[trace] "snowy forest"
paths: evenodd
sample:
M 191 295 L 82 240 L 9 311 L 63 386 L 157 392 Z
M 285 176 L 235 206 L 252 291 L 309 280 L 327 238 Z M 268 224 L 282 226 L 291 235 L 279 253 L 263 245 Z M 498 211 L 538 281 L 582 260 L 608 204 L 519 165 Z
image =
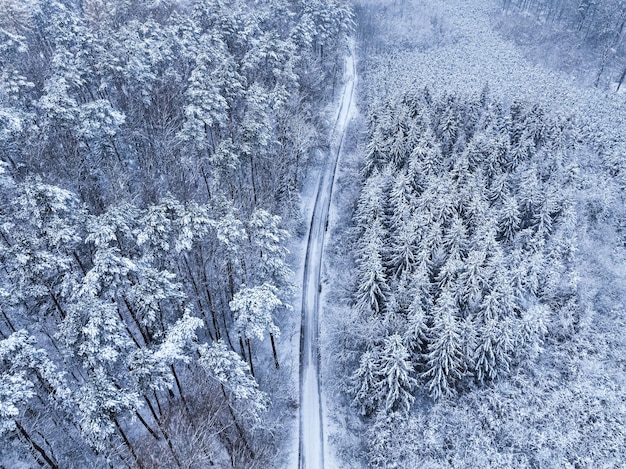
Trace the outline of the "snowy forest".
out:
M 336 358 L 325 371 L 337 397 L 331 411 L 339 467 L 422 468 L 552 468 L 623 467 L 626 461 L 623 442 L 626 431 L 624 304 L 626 297 L 625 204 L 626 104 L 623 92 L 626 5 L 622 2 L 514 2 L 384 2 L 362 1 L 355 4 L 357 41 L 361 41 L 359 115 L 353 125 L 360 130 L 346 155 L 337 204 L 340 221 L 332 246 L 334 288 L 327 303 L 331 318 L 324 349 Z
M 340 75 L 344 40 L 352 19 L 348 6 L 334 0 L 310 2 L 286 1 L 3 0 L 0 4 L 2 84 L 0 88 L 0 209 L 0 337 L 0 464 L 4 467 L 266 467 L 279 446 L 278 412 L 268 413 L 272 405 L 287 406 L 260 388 L 257 382 L 275 380 L 280 366 L 279 317 L 290 314 L 293 282 L 285 241 L 298 225 L 298 188 L 316 149 L 326 145 L 320 110 Z
M 626 1 L 613 0 L 0 0 L 0 468 L 412 468 L 621 468 L 626 461 Z

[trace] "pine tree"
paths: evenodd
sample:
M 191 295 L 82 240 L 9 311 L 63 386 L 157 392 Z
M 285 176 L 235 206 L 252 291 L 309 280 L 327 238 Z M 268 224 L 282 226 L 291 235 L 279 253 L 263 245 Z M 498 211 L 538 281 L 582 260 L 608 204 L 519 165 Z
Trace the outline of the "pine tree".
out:
M 498 224 L 499 234 L 503 239 L 508 241 L 512 240 L 519 229 L 521 220 L 517 200 L 513 197 L 507 197 L 504 202 L 501 210 Z
M 245 402 L 247 410 L 250 412 L 249 417 L 258 420 L 266 409 L 268 404 L 266 395 L 258 389 L 258 385 L 254 379 L 248 373 L 246 365 L 236 353 L 229 350 L 223 341 L 217 341 L 210 345 L 203 345 L 199 347 L 200 358 L 199 362 L 210 378 L 215 380 L 230 391 L 235 399 Z
M 263 340 L 266 333 L 270 333 L 279 338 L 280 332 L 275 323 L 275 316 L 278 309 L 287 307 L 277 296 L 278 289 L 270 284 L 265 283 L 261 285 L 253 287 L 245 287 L 236 293 L 233 299 L 230 303 L 230 307 L 235 315 L 235 322 L 237 331 L 249 339 L 254 337 L 259 340 Z
M 444 291 L 439 297 L 433 309 L 433 321 L 432 326 L 428 332 L 428 344 L 425 369 L 423 375 L 427 380 L 428 391 L 435 400 L 456 395 L 456 385 L 465 373 L 466 359 L 463 355 L 463 347 L 457 307 L 452 295 L 449 291 Z
M 244 287 L 236 293 L 233 299 L 229 304 L 231 310 L 235 316 L 235 328 L 241 337 L 245 337 L 248 350 L 248 357 L 251 371 L 254 376 L 252 351 L 249 339 L 256 338 L 263 341 L 266 332 L 269 334 L 276 368 L 280 367 L 275 342 L 280 336 L 280 331 L 275 322 L 275 317 L 280 310 L 287 310 L 291 309 L 289 305 L 282 302 L 278 297 L 279 289 L 268 283 L 265 283 L 259 286 L 251 287 Z
M 293 273 L 286 263 L 286 257 L 289 252 L 285 246 L 290 235 L 281 225 L 281 218 L 264 210 L 260 209 L 254 212 L 247 223 L 247 229 L 253 250 L 250 257 L 257 260 L 248 275 L 250 283 L 260 283 L 268 282 L 278 286 L 281 295 L 290 292 L 289 280 Z
M 367 227 L 363 236 L 359 243 L 360 245 L 357 252 L 357 281 L 358 289 L 356 293 L 356 309 L 366 316 L 380 314 L 384 309 L 385 299 L 388 293 L 387 278 L 383 263 L 382 251 L 384 247 L 382 233 L 383 230 L 380 221 L 376 219 L 371 225 Z
M 414 370 L 410 360 L 409 352 L 403 343 L 401 335 L 394 334 L 384 339 L 384 344 L 380 352 L 378 359 L 378 367 L 377 374 L 380 380 L 376 384 L 376 391 L 377 399 L 386 411 L 396 410 L 408 413 L 413 402 L 414 398 L 411 392 L 417 384 L 417 380 L 413 376 Z
M 19 330 L 0 342 L 0 364 L 2 365 L 0 379 L 0 435 L 15 431 L 17 422 L 23 415 L 28 402 L 38 395 L 42 396 L 47 405 L 62 407 L 68 407 L 71 401 L 71 393 L 64 378 L 63 374 L 51 360 L 45 350 L 35 347 L 36 339 L 24 330 Z
M 397 278 L 406 273 L 410 273 L 414 267 L 416 262 L 417 242 L 418 233 L 417 224 L 414 218 L 407 213 L 408 219 L 398 222 L 394 230 L 392 231 L 394 235 L 390 244 L 389 253 L 388 252 L 392 274 Z
M 366 179 L 360 195 L 354 217 L 359 229 L 363 229 L 376 219 L 383 220 L 385 216 L 384 209 L 384 191 L 385 185 L 383 177 L 377 172 Z
M 443 245 L 448 252 L 448 257 L 452 259 L 461 260 L 465 258 L 467 251 L 469 242 L 466 228 L 462 219 L 457 213 L 453 213 L 449 228 L 445 230 L 443 238 Z
M 407 345 L 412 356 L 413 363 L 421 363 L 428 339 L 428 322 L 430 317 L 428 309 L 423 305 L 429 303 L 429 299 L 422 298 L 418 293 L 409 307 L 407 314 L 407 318 L 406 329 L 403 333 L 404 341 Z
M 161 343 L 151 348 L 144 347 L 133 351 L 128 358 L 130 373 L 139 390 L 145 394 L 149 391 L 158 391 L 174 388 L 174 378 L 172 368 L 176 362 L 190 363 L 196 348 L 197 336 L 196 331 L 203 326 L 202 322 L 199 318 L 193 317 L 188 311 L 165 332 L 165 336 Z
M 476 371 L 476 378 L 482 383 L 489 380 L 493 380 L 503 374 L 508 372 L 512 356 L 514 345 L 510 320 L 488 319 L 479 330 L 478 337 L 478 346 L 475 351 L 474 360 L 474 367 Z
M 486 253 L 481 251 L 470 251 L 465 262 L 463 270 L 459 274 L 458 289 L 456 295 L 461 304 L 471 312 L 475 311 L 479 306 L 489 281 L 484 265 L 486 258 Z
M 196 59 L 196 64 L 189 79 L 189 86 L 186 93 L 187 103 L 185 107 L 185 123 L 181 133 L 181 139 L 191 141 L 202 148 L 208 148 L 213 151 L 216 145 L 214 132 L 219 132 L 221 128 L 225 126 L 228 118 L 228 103 L 220 88 L 221 80 L 219 76 L 221 67 L 227 67 L 229 63 L 228 56 L 223 43 L 219 38 L 206 36 L 202 36 L 203 52 Z
M 352 386 L 352 393 L 354 396 L 353 405 L 358 408 L 361 415 L 368 415 L 375 410 L 377 405 L 376 398 L 376 388 L 379 381 L 378 370 L 378 352 L 375 348 L 374 350 L 368 350 L 362 353 L 359 360 L 359 366 L 353 373 L 350 379 Z
M 38 462 L 53 467 L 58 467 L 58 462 L 46 439 L 36 427 L 30 425 L 28 413 L 50 414 L 52 409 L 69 410 L 74 397 L 65 380 L 63 374 L 51 360 L 45 350 L 35 347 L 36 339 L 24 330 L 19 330 L 0 342 L 0 437 L 7 442 L 11 441 L 14 437 L 25 445 Z M 41 407 L 35 402 L 36 396 L 40 399 Z

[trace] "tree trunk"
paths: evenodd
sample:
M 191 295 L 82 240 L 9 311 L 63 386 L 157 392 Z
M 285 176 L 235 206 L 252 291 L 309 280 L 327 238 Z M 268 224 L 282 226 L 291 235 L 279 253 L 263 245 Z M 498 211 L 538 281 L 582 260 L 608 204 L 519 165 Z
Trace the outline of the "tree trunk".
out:
M 192 286 L 196 295 L 196 302 L 198 307 L 202 314 L 205 318 L 205 322 L 207 327 L 207 331 L 212 341 L 220 339 L 220 333 L 215 318 L 215 316 L 209 303 L 208 309 L 211 315 L 212 323 L 215 333 L 215 339 L 211 331 L 209 324 L 208 319 L 206 315 L 206 309 L 202 305 L 200 291 L 198 284 L 192 272 L 192 270 L 186 255 L 184 255 L 183 259 L 188 271 Z
M 22 426 L 19 422 L 16 421 L 16 426 L 20 433 L 24 438 L 31 448 L 35 451 L 34 456 L 39 462 L 43 461 L 47 464 L 54 469 L 58 469 L 58 464 L 47 454 L 45 450 L 32 439 L 29 434 Z
M 273 335 L 274 334 L 270 333 L 270 338 L 272 349 L 275 364 L 275 368 L 278 369 L 279 367 L 279 362 L 277 356 L 277 352 L 275 344 L 275 340 Z
M 239 337 L 239 342 L 241 355 L 244 360 L 244 361 L 248 361 L 247 358 L 243 341 L 243 340 L 240 334 Z
M 254 378 L 255 376 L 253 364 L 250 339 L 247 338 L 246 340 L 248 352 L 249 364 L 251 374 Z
M 12 332 L 10 333 L 14 333 L 17 331 L 7 315 L 5 311 L 2 308 L 2 313 L 5 320 L 5 321 L 9 327 Z M 625 72 L 626 74 L 626 69 Z
M 619 80 L 618 85 L 616 89 L 616 93 L 620 91 L 621 86 L 626 78 L 626 67 L 625 67 Z
M 173 363 L 170 367 L 170 368 L 174 377 L 181 401 L 188 415 L 191 416 L 191 413 L 183 393 L 181 384 L 174 366 Z
M 143 469 L 143 466 L 135 451 L 133 446 L 125 433 L 116 418 L 114 418 L 113 421 L 124 442 L 128 448 L 137 466 L 141 469 Z
M 255 170 L 254 161 L 252 155 L 250 155 L 251 173 L 251 180 L 253 191 L 253 207 L 257 207 L 257 190 L 255 174 Z
M 139 420 L 155 440 L 160 440 L 160 438 L 156 432 L 150 427 L 141 414 L 137 411 L 135 411 L 135 415 L 137 416 Z

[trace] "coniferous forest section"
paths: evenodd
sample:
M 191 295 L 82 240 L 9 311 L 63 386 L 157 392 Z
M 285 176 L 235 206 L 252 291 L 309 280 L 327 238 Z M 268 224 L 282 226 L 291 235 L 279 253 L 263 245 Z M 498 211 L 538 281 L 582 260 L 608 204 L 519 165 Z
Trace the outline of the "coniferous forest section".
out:
M 299 222 L 299 190 L 318 147 L 325 146 L 327 130 L 321 112 L 341 74 L 346 34 L 351 26 L 350 6 L 340 1 L 149 0 L 8 0 L 0 3 L 0 262 L 3 274 L 0 283 L 0 465 L 11 467 L 269 467 L 281 447 L 285 425 L 280 422 L 287 398 L 263 383 L 290 378 L 281 370 L 281 325 L 290 314 L 294 287 L 285 243 Z
M 606 353 L 604 339 L 618 348 L 610 355 L 616 367 L 624 358 L 619 331 L 605 331 L 614 320 L 620 325 L 619 291 L 612 284 L 624 277 L 608 280 L 606 295 L 597 292 L 598 284 L 590 284 L 590 274 L 609 279 L 617 265 L 606 272 L 580 272 L 592 265 L 580 256 L 600 242 L 623 240 L 623 205 L 596 198 L 596 190 L 583 175 L 598 172 L 591 180 L 612 179 L 612 166 L 597 149 L 598 142 L 583 141 L 584 131 L 573 120 L 550 114 L 537 105 L 516 101 L 507 108 L 486 92 L 471 99 L 447 94 L 435 98 L 426 88 L 371 107 L 364 153 L 362 189 L 355 205 L 353 227 L 349 232 L 354 260 L 348 322 L 360 326 L 342 328 L 344 349 L 337 354 L 345 359 L 350 376 L 341 384 L 354 411 L 365 418 L 367 465 L 378 467 L 417 467 L 427 463 L 437 467 L 453 458 L 452 467 L 549 467 L 556 459 L 614 467 L 624 456 L 621 445 L 624 409 L 617 379 L 610 378 L 611 367 L 592 370 L 594 358 L 578 360 L 581 356 Z M 543 441 L 547 414 L 555 421 L 547 427 L 553 442 Z M 602 445 L 592 448 L 593 435 L 601 435 Z M 597 169 L 587 166 L 590 158 L 600 164 Z M 613 180 L 608 191 L 620 187 Z
M 508 372 L 512 365 L 533 355 L 547 333 L 564 338 L 575 330 L 580 318 L 575 259 L 577 214 L 581 213 L 574 194 L 580 183 L 575 175 L 576 160 L 571 153 L 588 156 L 588 148 L 578 148 L 571 123 L 547 117 L 541 108 L 516 102 L 506 111 L 486 94 L 475 100 L 464 100 L 452 95 L 433 99 L 427 90 L 371 110 L 364 171 L 366 175 L 355 213 L 356 234 L 355 247 L 357 285 L 353 302 L 363 322 L 370 322 L 373 336 L 365 338 L 367 345 L 354 376 L 355 403 L 365 415 L 380 410 L 408 410 L 413 400 L 411 392 L 420 381 L 434 399 L 451 397 L 467 386 L 489 382 Z
M 365 110 L 357 141 L 339 180 L 342 221 L 333 233 L 332 264 L 337 270 L 327 304 L 332 320 L 325 346 L 334 361 L 326 366 L 339 401 L 334 405 L 337 424 L 346 428 L 337 452 L 345 467 L 413 468 L 538 467 L 621 467 L 626 457 L 623 446 L 626 416 L 623 388 L 626 351 L 624 316 L 626 306 L 624 230 L 624 99 L 612 84 L 616 62 L 608 63 L 597 84 L 595 63 L 567 64 L 543 52 L 545 36 L 529 34 L 550 26 L 543 22 L 528 26 L 550 6 L 564 14 L 550 17 L 556 27 L 569 28 L 571 5 L 566 2 L 429 1 L 380 2 L 356 1 L 356 36 L 360 43 L 360 108 Z M 584 19 L 591 38 L 594 29 L 605 28 L 608 36 L 620 30 L 616 17 L 595 23 L 591 15 Z M 590 2 L 597 13 L 610 10 L 620 2 Z M 578 35 L 558 37 L 572 47 Z M 589 39 L 588 50 L 604 45 Z M 620 55 L 621 41 L 611 53 Z

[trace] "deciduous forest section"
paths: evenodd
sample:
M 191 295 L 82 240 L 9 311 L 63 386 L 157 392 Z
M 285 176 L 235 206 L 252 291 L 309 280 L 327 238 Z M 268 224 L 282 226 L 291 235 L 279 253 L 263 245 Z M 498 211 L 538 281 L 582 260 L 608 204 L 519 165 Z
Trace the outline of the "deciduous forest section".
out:
M 327 372 L 340 400 L 333 409 L 346 430 L 337 451 L 347 467 L 619 467 L 626 457 L 621 442 L 625 433 L 626 402 L 620 389 L 625 381 L 625 190 L 623 98 L 614 86 L 623 39 L 619 2 L 593 2 L 587 15 L 565 2 L 391 2 L 356 1 L 357 37 L 360 41 L 360 108 L 366 110 L 360 131 L 361 138 L 339 180 L 344 220 L 333 233 L 332 264 L 350 273 L 337 274 L 327 305 L 334 320 L 324 346 L 333 358 Z M 587 49 L 614 47 L 602 73 L 590 62 L 583 67 L 560 62 L 541 49 L 551 27 L 564 29 L 560 40 L 572 45 L 581 40 Z M 573 29 L 573 24 L 585 25 L 586 39 Z
M 299 223 L 299 189 L 319 147 L 326 147 L 328 130 L 322 111 L 341 76 L 347 34 L 352 24 L 350 6 L 341 1 L 147 0 L 8 0 L 0 2 L 0 321 L 0 464 L 4 467 L 267 467 L 276 460 L 296 411 L 287 407 L 291 377 L 280 368 L 280 327 L 290 313 L 294 289 L 286 248 L 287 240 Z

